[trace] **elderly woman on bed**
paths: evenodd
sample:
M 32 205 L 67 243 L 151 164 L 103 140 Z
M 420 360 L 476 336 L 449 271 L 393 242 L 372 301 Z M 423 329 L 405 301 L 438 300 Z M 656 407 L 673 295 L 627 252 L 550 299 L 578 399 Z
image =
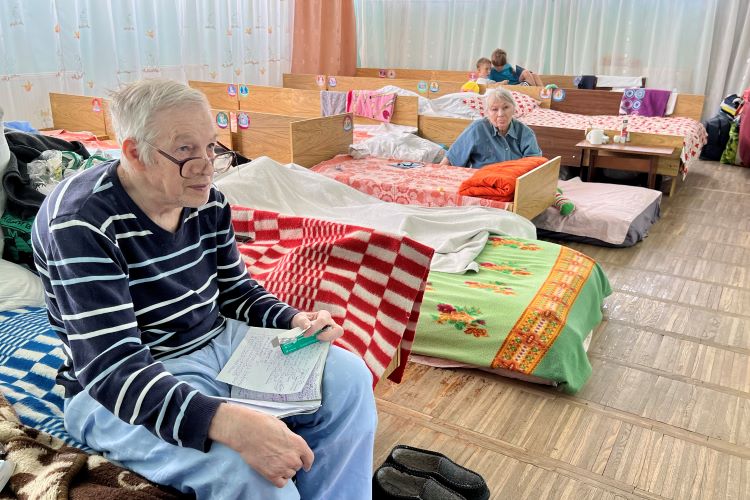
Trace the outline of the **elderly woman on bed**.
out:
M 526 125 L 512 118 L 516 105 L 511 93 L 505 89 L 499 88 L 487 92 L 485 104 L 486 118 L 474 122 L 465 129 L 451 147 L 441 164 L 473 168 L 480 168 L 486 165 L 531 156 L 542 156 L 534 132 Z

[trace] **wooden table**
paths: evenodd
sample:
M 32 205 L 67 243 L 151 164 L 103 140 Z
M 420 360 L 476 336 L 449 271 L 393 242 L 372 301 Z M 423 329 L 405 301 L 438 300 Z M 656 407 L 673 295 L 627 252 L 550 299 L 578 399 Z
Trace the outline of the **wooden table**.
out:
M 591 182 L 595 168 L 603 168 L 648 173 L 648 188 L 655 189 L 655 181 L 657 164 L 659 157 L 670 157 L 674 151 L 674 147 L 642 146 L 627 144 L 602 144 L 598 145 L 592 144 L 586 140 L 582 140 L 575 146 L 589 152 L 589 160 L 587 180 Z

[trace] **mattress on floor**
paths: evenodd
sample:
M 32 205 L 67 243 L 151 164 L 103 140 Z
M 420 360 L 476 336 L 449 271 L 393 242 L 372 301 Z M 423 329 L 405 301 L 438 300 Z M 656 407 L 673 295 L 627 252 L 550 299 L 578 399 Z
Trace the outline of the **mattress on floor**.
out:
M 583 182 L 577 177 L 566 181 L 559 181 L 559 187 L 567 198 L 574 202 L 577 210 L 572 214 L 564 218 L 554 206 L 549 208 L 532 221 L 537 228 L 538 237 L 580 242 L 612 247 L 625 247 L 632 246 L 646 237 L 650 228 L 659 218 L 662 192 L 641 187 L 614 184 Z

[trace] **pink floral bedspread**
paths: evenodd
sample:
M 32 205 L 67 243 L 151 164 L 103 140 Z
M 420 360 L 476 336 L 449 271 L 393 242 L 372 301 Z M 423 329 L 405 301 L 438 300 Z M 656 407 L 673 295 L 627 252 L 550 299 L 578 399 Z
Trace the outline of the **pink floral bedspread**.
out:
M 683 136 L 684 140 L 681 158 L 685 164 L 698 157 L 703 146 L 707 141 L 707 132 L 702 124 L 690 118 L 682 117 L 648 117 L 633 115 L 628 115 L 628 127 L 631 132 L 636 132 Z M 519 119 L 526 124 L 531 125 L 584 130 L 590 126 L 607 129 L 619 130 L 623 116 L 601 115 L 591 116 L 567 113 L 543 108 L 539 108 Z
M 512 203 L 501 202 L 480 198 L 458 195 L 459 185 L 476 172 L 472 169 L 432 164 L 425 164 L 421 167 L 405 169 L 389 166 L 399 161 L 371 157 L 355 159 L 348 155 L 339 155 L 310 168 L 315 172 L 325 175 L 360 191 L 388 202 L 435 207 L 448 206 L 480 206 L 504 209 L 509 209 Z

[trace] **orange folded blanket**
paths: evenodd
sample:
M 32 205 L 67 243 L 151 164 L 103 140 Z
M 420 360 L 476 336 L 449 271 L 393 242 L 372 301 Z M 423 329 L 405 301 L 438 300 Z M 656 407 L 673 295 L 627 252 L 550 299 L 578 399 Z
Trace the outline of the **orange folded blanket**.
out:
M 480 169 L 471 177 L 467 179 L 459 186 L 459 195 L 485 198 L 505 202 L 513 201 L 514 197 L 516 179 L 522 175 L 547 162 L 548 158 L 540 157 L 527 157 L 518 159 L 486 165 Z

